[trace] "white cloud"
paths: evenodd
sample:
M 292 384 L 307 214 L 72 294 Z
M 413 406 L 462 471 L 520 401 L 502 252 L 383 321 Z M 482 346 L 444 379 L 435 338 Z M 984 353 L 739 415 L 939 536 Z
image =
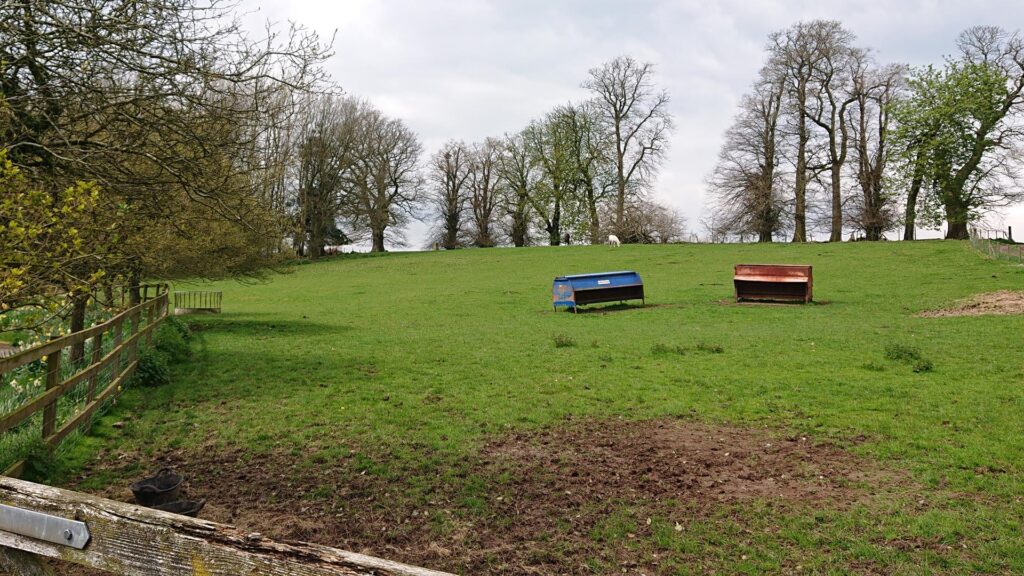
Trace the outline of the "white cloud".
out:
M 677 126 L 671 151 L 655 189 L 656 196 L 680 208 L 695 225 L 703 208 L 704 179 L 713 166 L 724 129 L 730 124 L 737 103 L 760 67 L 768 34 L 805 18 L 841 19 L 881 61 L 896 61 L 919 65 L 936 62 L 953 51 L 956 34 L 968 25 L 996 23 L 1006 26 L 1024 22 L 1024 4 L 1018 0 L 943 1 L 935 0 L 648 0 L 624 2 L 620 0 L 440 0 L 346 0 L 335 2 L 308 0 L 243 0 L 243 6 L 260 9 L 246 20 L 257 28 L 263 20 L 295 21 L 330 37 L 336 30 L 335 55 L 327 67 L 345 91 L 367 98 L 387 113 L 403 118 L 421 135 L 429 152 L 450 138 L 474 140 L 517 130 L 557 104 L 585 96 L 580 86 L 588 69 L 622 53 L 657 64 L 658 82 L 670 92 Z M 1015 225 L 1024 236 L 1024 207 L 1008 211 L 1003 223 Z M 410 231 L 414 247 L 420 244 L 417 230 Z

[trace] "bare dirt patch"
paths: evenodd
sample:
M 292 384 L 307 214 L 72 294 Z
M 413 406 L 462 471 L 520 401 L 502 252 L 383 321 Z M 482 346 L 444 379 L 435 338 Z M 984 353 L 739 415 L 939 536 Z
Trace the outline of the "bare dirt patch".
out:
M 996 292 L 981 294 L 959 301 L 950 307 L 942 309 L 922 312 L 918 316 L 927 317 L 945 317 L 991 315 L 1017 315 L 1024 314 L 1024 291 L 1015 291 L 1004 290 Z
M 646 500 L 672 499 L 704 507 L 752 499 L 780 499 L 807 503 L 825 500 L 837 505 L 855 500 L 865 487 L 891 483 L 893 476 L 834 446 L 816 443 L 807 437 L 776 438 L 765 431 L 664 419 L 644 422 L 619 421 L 582 421 L 566 427 L 512 435 L 489 445 L 484 453 L 495 462 L 520 469 L 522 491 L 542 499 L 545 493 L 558 492 L 556 499 L 564 506 L 563 492 L 571 492 L 571 501 L 640 498 Z
M 781 514 L 845 508 L 903 483 L 903 476 L 843 450 L 807 437 L 783 437 L 766 430 L 661 419 L 646 421 L 606 420 L 569 420 L 557 426 L 495 437 L 476 454 L 431 467 L 375 473 L 365 458 L 353 454 L 315 467 L 298 463 L 295 455 L 275 454 L 247 460 L 239 453 L 209 450 L 169 454 L 151 466 L 172 465 L 189 480 L 188 494 L 209 501 L 200 517 L 232 524 L 276 538 L 311 541 L 453 572 L 480 574 L 590 574 L 612 570 L 659 574 L 669 570 L 635 542 L 650 540 L 658 526 L 648 519 L 685 523 L 714 518 L 749 518 L 755 502 Z M 607 537 L 609 519 L 624 517 L 630 526 L 622 541 Z M 125 487 L 108 488 L 106 496 L 126 500 Z M 379 465 L 388 463 L 382 455 L 374 459 Z

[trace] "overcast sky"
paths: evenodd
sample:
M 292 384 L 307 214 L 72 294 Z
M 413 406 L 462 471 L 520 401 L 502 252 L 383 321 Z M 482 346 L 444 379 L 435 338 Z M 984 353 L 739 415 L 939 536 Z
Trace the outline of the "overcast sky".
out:
M 328 38 L 336 33 L 329 71 L 346 92 L 367 98 L 386 113 L 404 119 L 421 137 L 429 154 L 450 138 L 474 141 L 515 131 L 558 104 L 586 97 L 580 85 L 589 69 L 622 53 L 657 64 L 656 82 L 669 91 L 677 126 L 668 156 L 654 190 L 655 197 L 684 211 L 691 229 L 697 229 L 705 202 L 704 179 L 713 168 L 724 130 L 729 126 L 738 102 L 762 65 L 767 34 L 803 19 L 825 18 L 841 20 L 881 62 L 903 62 L 913 65 L 936 63 L 955 50 L 954 41 L 960 29 L 977 24 L 995 24 L 1013 28 L 1024 23 L 1024 0 L 929 1 L 887 0 L 664 0 L 634 1 L 618 0 L 242 0 L 251 11 L 247 21 L 298 22 Z M 1016 207 L 991 223 L 1013 225 L 1024 238 L 1024 208 Z M 413 249 L 421 246 L 419 225 L 409 234 Z

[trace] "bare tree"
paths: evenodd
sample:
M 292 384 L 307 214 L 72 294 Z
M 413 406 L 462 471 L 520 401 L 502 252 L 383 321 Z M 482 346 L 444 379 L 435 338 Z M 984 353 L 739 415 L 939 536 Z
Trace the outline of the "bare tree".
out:
M 473 220 L 472 232 L 474 245 L 481 247 L 494 247 L 497 243 L 494 227 L 497 208 L 501 200 L 503 184 L 500 174 L 502 143 L 498 139 L 488 138 L 481 143 L 474 146 L 472 151 L 469 174 L 469 199 Z
M 624 236 L 619 238 L 624 242 L 649 244 L 660 243 L 667 243 L 680 239 L 685 232 L 685 218 L 677 211 L 660 203 L 646 199 L 640 199 L 632 202 L 626 206 Z
M 441 246 L 446 249 L 453 249 L 462 245 L 464 233 L 464 216 L 467 199 L 467 181 L 471 176 L 472 153 L 463 141 L 449 141 L 433 156 L 428 167 L 428 180 L 431 186 L 431 199 L 437 211 L 440 222 L 439 238 Z
M 801 22 L 785 30 L 771 34 L 769 44 L 770 58 L 769 67 L 776 67 L 785 80 L 786 103 L 790 116 L 795 124 L 795 159 L 794 210 L 793 219 L 794 229 L 793 242 L 807 242 L 807 191 L 810 172 L 808 167 L 809 145 L 812 135 L 808 122 L 811 99 L 813 95 L 813 80 L 820 56 L 815 35 L 811 33 L 812 23 Z
M 301 255 L 304 245 L 309 257 L 314 259 L 322 256 L 329 241 L 332 245 L 347 243 L 348 238 L 338 226 L 338 215 L 346 201 L 347 184 L 355 164 L 355 155 L 358 144 L 359 126 L 370 109 L 366 103 L 354 99 L 330 95 L 313 97 L 298 128 L 297 183 L 296 200 L 299 228 L 296 245 Z
M 859 60 L 853 74 L 853 94 L 855 99 L 850 111 L 857 179 L 861 193 L 848 219 L 865 233 L 865 238 L 872 241 L 882 239 L 884 233 L 896 225 L 895 205 L 896 195 L 886 190 L 886 178 L 890 155 L 890 133 L 893 126 L 892 110 L 904 87 L 907 67 L 902 65 L 890 65 L 879 69 L 871 66 L 869 60 Z
M 663 244 L 682 240 L 686 232 L 686 219 L 677 209 L 664 205 L 658 204 L 654 214 L 653 222 L 651 227 L 653 231 L 656 241 Z
M 594 101 L 577 104 L 570 104 L 558 107 L 554 112 L 564 124 L 569 136 L 568 143 L 574 177 L 574 192 L 583 212 L 580 233 L 588 239 L 591 244 L 600 244 L 603 235 L 601 212 L 601 206 L 613 193 L 616 185 L 615 170 L 611 159 L 613 154 L 610 148 L 611 141 L 610 134 L 602 130 L 598 108 Z
M 779 117 L 782 105 L 783 81 L 771 68 L 766 68 L 750 94 L 742 99 L 741 110 L 733 124 L 727 131 L 718 162 L 708 181 L 715 204 L 713 208 L 718 216 L 717 227 L 739 235 L 755 235 L 759 242 L 771 242 L 782 226 L 782 217 L 786 205 L 781 193 Z
M 813 92 L 810 105 L 804 111 L 815 125 L 824 132 L 827 169 L 830 177 L 828 183 L 831 199 L 830 242 L 842 241 L 843 211 L 842 175 L 849 148 L 849 132 L 847 124 L 847 109 L 856 99 L 852 85 L 854 68 L 862 66 L 867 59 L 866 52 L 852 47 L 854 36 L 837 21 L 817 20 L 808 23 L 803 33 L 811 36 L 810 42 L 814 47 L 814 57 L 810 68 Z
M 499 175 L 506 184 L 503 188 L 504 196 L 503 206 L 508 222 L 509 235 L 513 246 L 522 247 L 529 243 L 531 212 L 530 198 L 536 189 L 539 172 L 529 148 L 524 132 L 506 136 L 503 141 L 504 147 L 503 153 L 499 156 Z
M 628 56 L 621 56 L 589 71 L 590 78 L 582 85 L 593 92 L 599 118 L 612 143 L 612 159 L 615 169 L 615 207 L 613 220 L 615 229 L 622 231 L 627 201 L 641 194 L 648 186 L 665 154 L 673 124 L 671 115 L 668 109 L 669 97 L 667 92 L 655 90 L 652 80 L 654 68 L 652 63 L 641 63 Z
M 416 135 L 400 120 L 388 118 L 376 110 L 370 110 L 360 124 L 357 139 L 359 145 L 355 153 L 352 182 L 344 212 L 355 227 L 369 231 L 372 252 L 384 252 L 387 234 L 400 234 L 401 227 L 411 218 L 415 217 L 422 202 L 422 181 L 418 170 L 422 147 Z M 392 235 L 393 240 L 402 238 Z
M 566 221 L 574 220 L 574 195 L 576 180 L 575 164 L 571 153 L 572 139 L 573 135 L 562 115 L 552 111 L 544 119 L 532 122 L 523 132 L 524 141 L 529 151 L 532 163 L 537 166 L 539 174 L 536 184 L 527 198 L 533 211 L 540 220 L 541 225 L 547 233 L 550 246 L 557 246 L 563 244 L 563 229 Z

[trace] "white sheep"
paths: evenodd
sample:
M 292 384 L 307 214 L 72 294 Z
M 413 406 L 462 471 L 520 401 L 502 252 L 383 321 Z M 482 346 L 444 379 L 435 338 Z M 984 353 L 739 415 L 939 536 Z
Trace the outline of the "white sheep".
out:
M 621 246 L 621 242 L 617 236 L 613 234 L 608 236 L 608 244 L 612 246 Z

